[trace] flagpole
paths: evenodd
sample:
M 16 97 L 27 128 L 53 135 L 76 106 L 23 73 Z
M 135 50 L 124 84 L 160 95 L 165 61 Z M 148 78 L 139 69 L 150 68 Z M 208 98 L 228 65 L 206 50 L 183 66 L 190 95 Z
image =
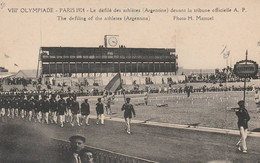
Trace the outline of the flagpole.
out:
M 246 89 L 246 76 L 244 79 L 244 90 L 243 95 L 244 105 L 245 107 L 245 103 L 246 97 L 245 99 Z M 248 50 L 246 50 L 246 63 L 247 65 L 248 55 Z

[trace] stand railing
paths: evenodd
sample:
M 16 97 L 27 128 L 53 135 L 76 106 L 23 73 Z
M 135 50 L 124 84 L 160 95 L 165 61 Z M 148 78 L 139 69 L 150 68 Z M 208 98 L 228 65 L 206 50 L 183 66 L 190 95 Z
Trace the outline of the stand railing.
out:
M 85 146 L 86 149 L 92 153 L 93 157 L 95 163 L 157 163 L 157 162 L 140 158 L 114 152 L 107 150 L 89 146 Z M 58 139 L 53 139 L 53 141 L 55 144 L 59 153 L 60 157 L 64 156 L 65 153 L 67 153 L 70 147 L 69 141 L 62 140 Z

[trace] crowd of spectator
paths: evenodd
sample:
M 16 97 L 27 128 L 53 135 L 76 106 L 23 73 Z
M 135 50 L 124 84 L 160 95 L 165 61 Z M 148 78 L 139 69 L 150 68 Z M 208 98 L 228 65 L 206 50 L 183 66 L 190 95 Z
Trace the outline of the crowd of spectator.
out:
M 153 93 L 169 93 L 173 94 L 180 93 L 187 93 L 187 89 L 190 92 L 199 92 L 203 93 L 208 92 L 213 92 L 234 91 L 243 91 L 245 87 L 239 86 L 226 86 L 222 84 L 218 84 L 213 86 L 204 84 L 206 85 L 195 86 L 190 83 L 187 85 L 188 84 L 176 85 L 167 84 L 161 85 L 149 85 L 143 86 L 141 87 L 137 84 L 133 86 L 125 86 L 124 89 L 120 89 L 114 93 L 116 94 L 114 95 L 131 94 L 142 94 L 146 92 Z M 19 89 L 14 87 L 12 88 L 8 91 L 4 92 L 3 91 L 0 93 L 9 93 L 13 94 L 18 93 L 22 94 L 41 93 L 47 94 L 55 92 L 56 93 L 63 94 L 74 93 L 79 96 L 100 96 L 104 95 L 105 91 L 102 87 L 94 87 L 90 88 L 86 87 L 79 87 L 79 89 L 74 89 L 78 87 L 75 87 L 71 88 L 70 86 L 64 87 L 60 89 L 42 89 L 42 85 L 38 84 L 38 86 L 33 90 L 27 90 L 26 87 L 22 89 Z M 254 88 L 253 86 L 247 86 L 245 91 L 253 91 L 258 88 L 259 89 L 258 87 Z
M 234 73 L 233 69 L 231 67 L 227 66 L 228 67 L 221 69 L 223 70 L 215 69 L 215 73 L 205 73 L 207 74 L 200 73 L 196 73 L 198 74 L 193 73 L 189 75 L 186 75 L 186 82 L 193 83 L 202 82 L 211 83 L 215 83 L 232 82 L 240 82 L 242 79 L 236 76 Z
M 240 86 L 223 86 L 222 82 L 223 83 L 228 82 L 238 82 L 242 80 L 235 75 L 231 67 L 228 67 L 221 70 L 216 69 L 214 74 L 201 74 L 203 73 L 187 75 L 185 80 L 176 82 L 170 76 L 165 81 L 162 77 L 162 85 L 154 85 L 154 83 L 150 77 L 145 77 L 145 83 L 148 85 L 144 88 L 142 88 L 134 81 L 132 86 L 126 86 L 124 90 L 119 90 L 114 94 L 141 94 L 145 92 L 156 93 L 186 93 L 187 91 L 192 92 L 209 92 L 232 91 L 242 91 L 245 89 Z M 34 91 L 41 92 L 52 92 L 54 91 L 58 93 L 69 93 L 73 92 L 81 96 L 100 96 L 104 94 L 104 89 L 100 86 L 89 86 L 87 79 L 84 79 L 83 83 L 74 83 L 74 86 L 70 86 L 65 82 L 61 83 L 57 82 L 54 78 L 51 80 L 47 80 L 44 82 L 42 82 L 42 78 L 40 78 L 36 81 L 29 79 L 22 78 L 18 77 L 11 77 L 7 79 L 7 85 L 23 85 L 23 89 L 19 89 L 14 87 L 8 91 L 12 93 L 17 92 L 28 92 L 27 85 L 32 84 Z M 206 85 L 196 86 L 196 87 L 191 83 L 197 83 L 200 82 Z M 248 86 L 246 89 L 248 92 L 254 90 L 252 86 Z M 214 83 L 214 86 L 209 86 L 211 85 L 205 83 Z M 187 89 L 187 85 L 189 85 L 189 89 Z M 251 81 L 248 78 L 247 81 Z
M 152 93 L 173 93 L 171 94 L 180 93 L 187 93 L 187 91 L 194 92 L 203 92 L 201 93 L 210 92 L 214 92 L 233 91 L 243 91 L 244 89 L 243 87 L 239 86 L 227 86 L 229 87 L 223 86 L 209 86 L 203 85 L 205 86 L 194 87 L 190 85 L 191 86 L 186 86 L 170 87 L 166 86 L 160 87 L 162 86 L 151 88 L 149 88 L 149 92 Z M 141 94 L 148 91 L 145 89 L 126 89 L 125 92 L 125 94 Z M 246 91 L 252 91 L 257 88 L 255 88 L 251 86 L 247 86 L 246 89 Z M 117 93 L 118 94 L 123 93 L 123 91 L 122 90 Z M 258 88 L 259 90 L 259 87 Z
M 33 80 L 32 82 L 32 79 L 28 78 L 30 79 L 26 79 L 22 77 L 10 77 L 6 79 L 8 85 L 25 85 L 25 86 L 29 84 L 32 84 Z

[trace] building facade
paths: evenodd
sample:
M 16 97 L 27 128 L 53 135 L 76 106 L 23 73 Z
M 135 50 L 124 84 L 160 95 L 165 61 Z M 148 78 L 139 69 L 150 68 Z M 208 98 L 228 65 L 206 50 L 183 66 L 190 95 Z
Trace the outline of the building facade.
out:
M 38 76 L 41 75 L 54 75 L 61 74 L 64 76 L 70 76 L 73 74 L 87 74 L 87 75 L 100 73 L 102 74 L 107 73 L 117 73 L 117 72 L 133 74 L 155 74 L 159 73 L 168 74 L 176 74 L 178 67 L 177 60 L 177 56 L 175 53 L 175 49 L 151 48 L 126 48 L 122 46 L 118 48 L 109 48 L 101 46 L 96 48 L 88 47 L 41 47 L 40 50 L 38 68 L 37 72 Z

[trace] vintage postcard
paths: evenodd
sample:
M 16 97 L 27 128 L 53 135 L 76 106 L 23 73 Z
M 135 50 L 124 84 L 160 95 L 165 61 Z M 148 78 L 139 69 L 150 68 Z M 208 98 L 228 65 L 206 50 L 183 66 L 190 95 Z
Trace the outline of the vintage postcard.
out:
M 118 0 L 76 0 L 0 0 L 0 108 L 1 112 L 0 133 L 0 162 L 148 162 L 260 162 L 260 128 L 259 124 L 260 96 L 258 91 L 260 87 L 259 65 L 260 61 L 260 2 L 256 0 L 229 0 L 225 1 L 187 0 L 166 0 L 162 1 L 152 0 Z

